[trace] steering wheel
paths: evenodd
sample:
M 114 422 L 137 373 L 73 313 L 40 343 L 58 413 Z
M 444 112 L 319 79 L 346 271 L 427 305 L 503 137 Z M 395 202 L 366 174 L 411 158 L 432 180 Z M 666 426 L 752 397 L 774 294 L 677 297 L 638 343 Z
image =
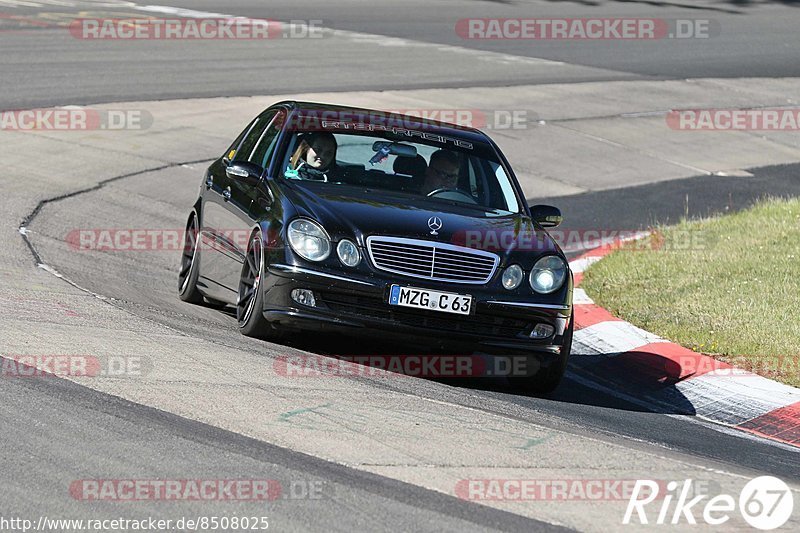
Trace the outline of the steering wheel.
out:
M 469 194 L 459 189 L 444 188 L 440 188 L 434 190 L 427 194 L 427 197 L 431 197 L 441 195 L 447 193 L 452 193 L 463 197 L 468 202 L 473 204 L 477 204 L 477 201 Z M 446 198 L 458 201 L 461 199 L 451 198 Z

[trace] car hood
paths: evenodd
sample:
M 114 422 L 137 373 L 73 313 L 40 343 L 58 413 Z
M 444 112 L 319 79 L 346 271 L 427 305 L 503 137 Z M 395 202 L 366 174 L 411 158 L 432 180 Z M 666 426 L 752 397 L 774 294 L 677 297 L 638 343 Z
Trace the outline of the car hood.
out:
M 354 238 L 362 248 L 369 236 L 387 236 L 419 239 L 468 247 L 494 252 L 501 256 L 501 263 L 515 261 L 518 254 L 525 254 L 528 259 L 547 253 L 560 253 L 559 248 L 547 232 L 538 227 L 526 215 L 488 216 L 471 208 L 436 202 L 418 201 L 416 205 L 408 205 L 409 197 L 384 191 L 367 190 L 328 184 L 284 182 L 286 195 L 293 205 L 296 216 L 305 216 L 319 221 L 326 229 L 333 239 Z

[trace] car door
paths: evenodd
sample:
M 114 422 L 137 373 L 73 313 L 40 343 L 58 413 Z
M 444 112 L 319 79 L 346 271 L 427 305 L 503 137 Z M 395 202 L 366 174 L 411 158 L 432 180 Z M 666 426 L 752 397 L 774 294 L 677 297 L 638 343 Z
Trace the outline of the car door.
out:
M 244 229 L 251 229 L 257 223 L 268 218 L 275 219 L 280 219 L 281 204 L 275 200 L 274 181 L 269 173 L 272 167 L 274 172 L 281 171 L 276 165 L 273 169 L 273 161 L 277 151 L 278 144 L 281 140 L 281 133 L 284 128 L 289 111 L 281 108 L 270 123 L 250 158 L 248 161 L 264 169 L 262 179 L 258 185 L 247 187 L 245 182 L 238 180 L 239 191 L 234 188 L 233 195 L 242 194 L 249 198 L 250 206 L 247 212 L 248 218 L 243 219 Z
M 211 165 L 207 172 L 204 183 L 201 232 L 202 238 L 201 278 L 199 282 L 209 296 L 225 302 L 235 303 L 238 281 L 233 284 L 232 279 L 238 279 L 238 269 L 233 277 L 230 271 L 239 260 L 237 256 L 239 247 L 235 246 L 236 233 L 234 229 L 239 225 L 231 226 L 229 203 L 233 197 L 232 179 L 225 172 L 231 161 L 244 157 L 249 157 L 276 112 L 269 109 L 257 117 L 240 135 L 224 156 Z
M 257 220 L 263 216 L 265 209 L 271 206 L 271 196 L 264 179 L 265 169 L 268 164 L 283 123 L 285 110 L 274 110 L 268 114 L 263 116 L 265 127 L 258 126 L 254 128 L 231 159 L 231 165 L 241 161 L 256 164 L 261 170 L 262 179 L 256 183 L 233 176 L 225 176 L 228 180 L 226 187 L 223 191 L 223 210 L 220 214 L 220 237 L 225 249 L 220 255 L 222 264 L 219 281 L 221 285 L 237 291 L 242 264 L 245 259 L 250 233 Z

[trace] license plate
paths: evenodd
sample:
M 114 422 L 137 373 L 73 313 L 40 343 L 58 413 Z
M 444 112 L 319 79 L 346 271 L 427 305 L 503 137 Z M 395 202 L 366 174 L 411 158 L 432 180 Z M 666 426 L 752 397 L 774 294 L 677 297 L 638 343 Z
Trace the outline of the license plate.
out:
M 404 287 L 397 285 L 392 285 L 390 293 L 389 304 L 391 305 L 423 309 L 465 315 L 469 315 L 472 305 L 472 296 L 412 287 Z

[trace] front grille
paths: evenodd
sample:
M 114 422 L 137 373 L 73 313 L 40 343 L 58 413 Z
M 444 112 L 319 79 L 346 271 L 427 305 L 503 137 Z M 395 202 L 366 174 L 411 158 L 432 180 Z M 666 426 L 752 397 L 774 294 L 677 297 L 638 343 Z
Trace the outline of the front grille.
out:
M 496 254 L 464 247 L 429 241 L 389 237 L 368 237 L 367 246 L 372 263 L 380 270 L 420 278 L 445 282 L 481 284 L 488 282 L 493 275 L 499 262 L 499 258 Z
M 321 300 L 333 311 L 345 317 L 378 319 L 418 328 L 433 329 L 454 334 L 462 333 L 487 337 L 501 337 L 512 338 L 529 331 L 532 325 L 529 321 L 494 315 L 450 315 L 434 311 L 405 309 L 389 305 L 377 299 L 338 293 L 321 292 Z

